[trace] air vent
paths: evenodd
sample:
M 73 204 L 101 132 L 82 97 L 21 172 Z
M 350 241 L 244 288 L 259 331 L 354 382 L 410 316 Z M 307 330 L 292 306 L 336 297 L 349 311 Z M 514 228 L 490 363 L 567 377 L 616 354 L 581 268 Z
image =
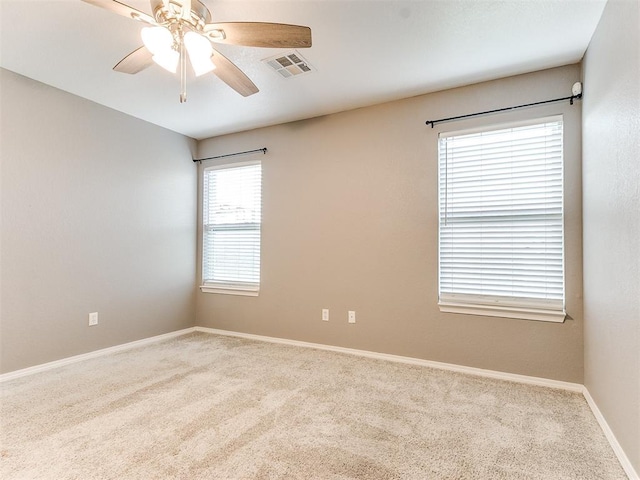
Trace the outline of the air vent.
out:
M 275 56 L 264 59 L 262 61 L 284 78 L 290 78 L 311 72 L 314 68 L 296 51 L 291 51 L 287 53 L 282 53 Z

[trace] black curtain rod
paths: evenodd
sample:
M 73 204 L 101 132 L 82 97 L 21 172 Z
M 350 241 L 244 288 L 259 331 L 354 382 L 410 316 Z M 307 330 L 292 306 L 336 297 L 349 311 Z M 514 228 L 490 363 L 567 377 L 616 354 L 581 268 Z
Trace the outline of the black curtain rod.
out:
M 210 157 L 199 159 L 193 159 L 193 162 L 197 162 L 201 163 L 202 161 L 222 158 L 241 155 L 249 154 L 259 152 L 263 152 L 261 153 L 266 154 L 268 148 L 264 147 L 263 148 L 246 151 L 227 154 Z
M 582 94 L 575 95 L 549 100 L 520 105 L 498 109 L 452 117 L 426 121 L 426 125 L 431 125 L 432 129 L 436 123 L 441 123 L 460 119 L 484 115 L 507 111 L 539 105 L 543 104 L 552 103 L 568 100 L 570 100 L 570 104 L 573 105 L 575 99 L 582 99 Z

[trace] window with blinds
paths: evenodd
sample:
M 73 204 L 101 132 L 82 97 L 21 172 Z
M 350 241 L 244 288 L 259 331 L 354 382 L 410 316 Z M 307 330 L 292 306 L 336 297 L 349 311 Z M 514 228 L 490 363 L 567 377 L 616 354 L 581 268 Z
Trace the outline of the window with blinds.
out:
M 209 167 L 204 170 L 203 189 L 203 291 L 214 293 L 231 293 L 249 295 L 257 295 L 260 279 L 260 239 L 261 217 L 261 163 L 252 163 L 218 167 Z
M 564 317 L 563 172 L 563 117 L 553 117 L 529 123 L 488 130 L 446 133 L 439 136 L 439 303 L 441 311 L 562 322 Z

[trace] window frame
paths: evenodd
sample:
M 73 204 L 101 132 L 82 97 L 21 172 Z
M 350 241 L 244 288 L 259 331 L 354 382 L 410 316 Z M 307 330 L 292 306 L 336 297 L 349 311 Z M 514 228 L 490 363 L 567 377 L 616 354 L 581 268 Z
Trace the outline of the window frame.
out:
M 260 169 L 260 221 L 257 228 L 260 239 L 260 251 L 258 263 L 258 272 L 260 277 L 262 255 L 261 248 L 262 224 L 262 163 L 260 160 L 250 161 L 227 163 L 203 167 L 201 184 L 202 192 L 202 200 L 201 204 L 202 212 L 201 216 L 202 222 L 202 232 L 201 239 L 202 243 L 201 262 L 201 283 L 200 290 L 204 293 L 246 296 L 258 296 L 260 289 L 260 279 L 256 282 L 228 281 L 205 281 L 206 239 L 208 231 L 205 217 L 207 212 L 206 202 L 209 200 L 205 197 L 205 185 L 207 172 L 211 171 L 232 169 L 258 165 Z M 237 229 L 239 230 L 246 229 L 246 227 Z
M 489 124 L 474 128 L 442 132 L 438 136 L 438 244 L 438 307 L 441 312 L 532 320 L 562 323 L 566 317 L 566 294 L 567 290 L 566 281 L 567 277 L 566 266 L 566 225 L 565 146 L 564 133 L 565 125 L 564 114 L 539 117 L 519 121 Z M 553 299 L 539 299 L 531 297 L 510 297 L 506 296 L 443 292 L 441 287 L 442 277 L 441 265 L 442 261 L 442 189 L 441 138 L 467 135 L 513 128 L 537 125 L 560 121 L 562 125 L 561 178 L 562 184 L 561 189 L 562 193 L 561 206 L 562 210 L 560 223 L 562 227 L 562 300 Z

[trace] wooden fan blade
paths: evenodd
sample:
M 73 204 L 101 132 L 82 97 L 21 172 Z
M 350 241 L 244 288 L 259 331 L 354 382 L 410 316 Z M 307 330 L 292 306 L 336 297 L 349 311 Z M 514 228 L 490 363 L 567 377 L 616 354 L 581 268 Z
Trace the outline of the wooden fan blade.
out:
M 92 5 L 100 7 L 120 15 L 137 20 L 139 20 L 152 25 L 157 25 L 153 17 L 116 0 L 83 0 L 83 1 Z
M 224 82 L 240 94 L 245 97 L 249 96 L 258 92 L 259 90 L 255 84 L 232 62 L 214 48 L 214 53 L 212 60 L 216 68 L 212 71 L 216 75 Z
M 147 68 L 153 64 L 152 54 L 143 46 L 142 46 L 125 57 L 117 64 L 113 68 L 113 70 L 123 73 L 131 74 L 135 74 Z
M 244 46 L 276 48 L 307 48 L 312 46 L 311 31 L 310 27 L 275 23 L 253 22 L 227 22 L 225 23 L 213 23 L 205 25 L 204 32 L 211 33 L 210 39 L 215 42 Z M 216 35 L 217 31 L 222 31 L 225 35 Z

